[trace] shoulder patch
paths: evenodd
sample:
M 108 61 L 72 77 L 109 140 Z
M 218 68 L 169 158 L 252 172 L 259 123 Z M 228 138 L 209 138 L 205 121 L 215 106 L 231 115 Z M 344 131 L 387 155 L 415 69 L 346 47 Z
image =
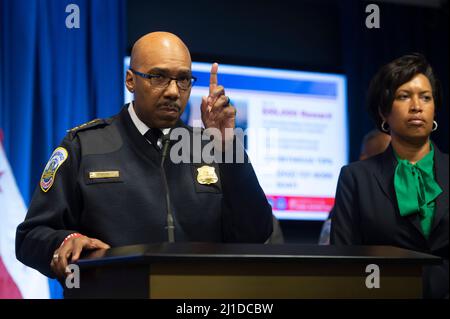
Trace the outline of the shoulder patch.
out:
M 51 188 L 53 184 L 55 179 L 56 173 L 59 168 L 68 157 L 68 153 L 66 149 L 62 147 L 58 147 L 52 154 L 48 162 L 45 167 L 41 177 L 40 183 L 40 187 L 43 192 L 47 192 Z

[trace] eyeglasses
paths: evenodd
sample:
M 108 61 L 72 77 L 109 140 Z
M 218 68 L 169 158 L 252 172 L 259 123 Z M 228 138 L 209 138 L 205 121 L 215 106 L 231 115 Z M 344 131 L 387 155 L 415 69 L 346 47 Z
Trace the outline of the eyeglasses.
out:
M 196 82 L 197 78 L 193 76 L 185 76 L 178 78 L 170 77 L 162 75 L 142 73 L 134 70 L 135 69 L 130 68 L 130 71 L 143 78 L 149 79 L 152 86 L 160 88 L 166 88 L 170 84 L 172 80 L 175 80 L 177 85 L 180 90 L 187 90 L 192 87 L 195 82 Z

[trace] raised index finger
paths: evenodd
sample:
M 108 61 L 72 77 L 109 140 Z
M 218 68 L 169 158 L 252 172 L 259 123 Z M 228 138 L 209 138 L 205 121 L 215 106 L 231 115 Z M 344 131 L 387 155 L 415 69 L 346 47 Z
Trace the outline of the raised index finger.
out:
M 213 63 L 212 67 L 211 68 L 210 78 L 209 91 L 209 95 L 211 95 L 217 86 L 218 84 L 217 76 L 218 70 L 218 63 Z

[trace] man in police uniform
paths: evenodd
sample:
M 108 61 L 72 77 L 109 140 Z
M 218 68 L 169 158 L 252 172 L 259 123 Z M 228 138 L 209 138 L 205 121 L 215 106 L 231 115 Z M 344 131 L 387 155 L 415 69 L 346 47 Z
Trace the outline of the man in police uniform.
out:
M 71 130 L 51 156 L 43 172 L 39 186 L 35 192 L 25 221 L 18 226 L 16 240 L 16 253 L 19 260 L 50 277 L 65 278 L 68 263 L 77 261 L 82 251 L 126 245 L 168 241 L 168 217 L 163 176 L 160 169 L 161 159 L 161 133 L 167 134 L 174 127 L 187 129 L 191 137 L 195 135 L 193 129 L 182 124 L 179 119 L 188 101 L 192 84 L 195 79 L 191 76 L 191 60 L 189 51 L 181 39 L 172 34 L 164 32 L 154 32 L 144 36 L 137 41 L 132 49 L 131 67 L 126 76 L 126 86 L 134 95 L 134 102 L 125 106 L 118 115 L 104 120 L 96 120 Z M 272 234 L 272 220 L 271 209 L 245 153 L 245 163 L 197 163 L 175 164 L 168 159 L 164 164 L 170 192 L 175 241 L 240 242 L 265 242 Z M 228 128 L 234 128 L 236 112 L 224 90 L 217 82 L 218 65 L 214 63 L 211 70 L 209 96 L 202 99 L 201 109 L 203 122 L 206 128 L 214 128 L 223 133 Z M 231 143 L 235 147 L 241 147 L 235 138 Z M 226 143 L 225 138 L 218 142 Z

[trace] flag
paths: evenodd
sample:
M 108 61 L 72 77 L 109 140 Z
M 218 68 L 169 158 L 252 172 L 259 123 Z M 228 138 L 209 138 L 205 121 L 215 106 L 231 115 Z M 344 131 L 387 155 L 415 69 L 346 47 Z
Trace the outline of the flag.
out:
M 26 213 L 26 207 L 16 183 L 10 166 L 2 146 L 0 142 L 0 299 L 9 298 L 17 298 L 34 299 L 49 298 L 49 290 L 47 277 L 44 276 L 37 271 L 26 266 L 17 260 L 15 254 L 15 235 L 17 226 L 24 220 Z

